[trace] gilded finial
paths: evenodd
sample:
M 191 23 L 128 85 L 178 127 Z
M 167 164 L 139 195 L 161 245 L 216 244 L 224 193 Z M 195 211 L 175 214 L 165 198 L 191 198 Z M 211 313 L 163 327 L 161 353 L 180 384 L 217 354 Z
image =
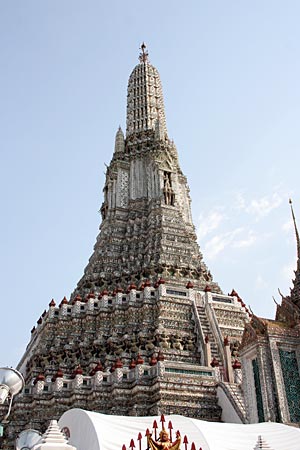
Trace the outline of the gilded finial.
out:
M 146 50 L 146 46 L 144 42 L 141 45 L 140 50 L 142 51 L 139 56 L 139 61 L 142 63 L 144 63 L 148 61 L 148 51 Z
M 293 223 L 294 223 L 295 235 L 296 235 L 297 251 L 298 261 L 300 258 L 300 240 L 298 231 L 295 217 L 292 204 L 292 200 L 290 199 L 289 198 L 289 203 L 291 208 Z

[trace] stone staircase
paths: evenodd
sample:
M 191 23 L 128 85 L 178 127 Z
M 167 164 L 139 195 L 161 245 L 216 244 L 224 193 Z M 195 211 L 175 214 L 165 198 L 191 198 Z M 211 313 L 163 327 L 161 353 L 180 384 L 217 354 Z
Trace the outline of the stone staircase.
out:
M 219 362 L 220 366 L 220 370 L 222 371 L 223 363 L 222 359 L 220 357 L 217 344 L 214 336 L 211 330 L 207 317 L 204 306 L 197 305 L 197 309 L 200 321 L 204 336 L 208 336 L 210 344 L 211 349 L 211 353 L 212 359 L 214 358 Z
M 240 385 L 239 384 L 223 382 L 219 382 L 219 387 L 222 388 L 235 410 L 242 422 L 243 423 L 248 423 L 248 421 L 246 415 L 246 410 L 243 393 Z
M 160 397 L 161 399 L 159 403 L 160 411 L 166 414 L 180 414 L 186 416 L 209 421 L 220 422 L 222 411 L 218 404 L 217 391 L 217 385 L 215 380 L 210 380 L 206 377 L 199 377 L 189 376 L 181 374 L 176 376 L 175 374 L 165 374 L 164 378 L 160 382 Z

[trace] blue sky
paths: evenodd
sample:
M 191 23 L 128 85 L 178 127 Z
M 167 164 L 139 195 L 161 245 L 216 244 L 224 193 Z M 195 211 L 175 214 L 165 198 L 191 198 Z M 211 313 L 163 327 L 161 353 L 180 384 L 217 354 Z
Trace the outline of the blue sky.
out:
M 300 138 L 299 126 L 300 106 L 300 33 L 299 29 L 300 3 L 296 1 L 189 1 L 115 2 L 69 0 L 13 1 L 0 3 L 0 43 L 1 65 L 0 75 L 1 203 L 2 207 L 0 268 L 2 293 L 0 337 L 5 348 L 0 354 L 0 365 L 16 365 L 30 337 L 30 330 L 53 297 L 57 302 L 72 292 L 91 254 L 99 228 L 105 165 L 111 158 L 118 125 L 125 126 L 127 79 L 138 60 L 139 46 L 143 40 L 148 45 L 150 60 L 159 70 L 163 85 L 168 132 L 176 143 L 182 168 L 187 177 L 191 190 L 193 216 L 205 262 L 225 293 L 234 288 L 259 316 L 274 317 L 273 295 L 278 299 L 277 287 L 288 294 L 295 266 L 296 248 L 288 202 L 289 196 L 293 198 L 296 217 L 300 225 L 300 189 L 299 182 Z

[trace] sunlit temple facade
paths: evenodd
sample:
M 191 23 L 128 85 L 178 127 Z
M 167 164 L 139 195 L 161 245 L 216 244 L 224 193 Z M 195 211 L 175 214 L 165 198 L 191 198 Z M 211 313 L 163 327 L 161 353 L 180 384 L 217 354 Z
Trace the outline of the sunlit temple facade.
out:
M 45 431 L 51 419 L 57 419 L 72 407 L 111 415 L 134 416 L 148 416 L 164 414 L 180 414 L 187 417 L 217 422 L 254 423 L 271 420 L 287 423 L 300 421 L 300 381 L 299 377 L 300 347 L 300 291 L 299 238 L 295 222 L 298 248 L 298 263 L 294 285 L 290 295 L 281 299 L 275 321 L 261 319 L 251 314 L 237 293 L 224 294 L 205 264 L 198 244 L 191 214 L 191 202 L 187 180 L 181 170 L 176 147 L 168 135 L 161 82 L 158 71 L 150 62 L 146 48 L 143 43 L 138 64 L 131 73 L 128 84 L 126 130 L 125 135 L 120 127 L 117 132 L 111 162 L 107 168 L 101 208 L 102 221 L 94 249 L 83 275 L 72 295 L 58 303 L 52 300 L 31 331 L 31 339 L 18 367 L 25 379 L 25 391 L 15 400 L 5 438 L 8 449 L 15 435 L 27 427 Z

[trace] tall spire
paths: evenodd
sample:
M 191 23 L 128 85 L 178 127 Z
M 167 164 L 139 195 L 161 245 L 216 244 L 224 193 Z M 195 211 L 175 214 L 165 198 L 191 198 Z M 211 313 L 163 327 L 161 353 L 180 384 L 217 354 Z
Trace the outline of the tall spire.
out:
M 300 258 L 300 244 L 299 233 L 298 231 L 295 217 L 292 204 L 292 200 L 290 198 L 289 201 L 291 209 L 292 217 L 294 225 L 295 233 L 296 237 L 297 249 L 297 255 L 298 261 Z
M 296 221 L 292 205 L 292 201 L 290 198 L 289 202 L 291 207 L 292 217 L 294 225 L 295 233 L 296 237 L 297 253 L 297 265 L 295 273 L 295 278 L 293 281 L 293 287 L 291 290 L 291 301 L 295 304 L 300 308 L 300 244 L 299 233 L 297 227 Z
M 141 52 L 139 56 L 140 63 L 133 70 L 130 76 L 128 84 L 127 107 L 127 128 L 126 132 L 127 136 L 149 130 L 154 130 L 156 122 L 159 121 L 160 130 L 164 136 L 167 136 L 167 132 L 163 96 L 161 82 L 159 74 L 156 68 L 149 63 L 148 56 L 148 52 L 144 43 L 140 46 Z

